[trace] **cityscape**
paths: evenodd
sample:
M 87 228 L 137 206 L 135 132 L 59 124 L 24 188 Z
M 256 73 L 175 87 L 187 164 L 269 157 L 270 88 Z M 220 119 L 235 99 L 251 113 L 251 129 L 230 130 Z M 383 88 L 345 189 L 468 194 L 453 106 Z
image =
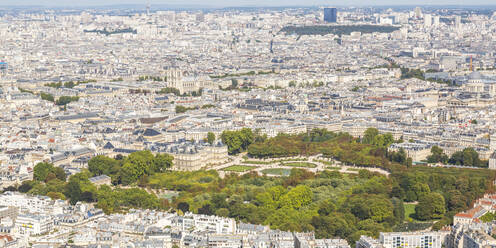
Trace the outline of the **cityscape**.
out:
M 326 4 L 307 6 L 297 1 L 262 3 L 254 1 L 226 3 L 216 0 L 209 3 L 186 2 L 117 4 L 107 0 L 100 3 L 84 0 L 71 6 L 54 1 L 52 7 L 28 1 L 19 5 L 8 0 L 0 5 L 0 145 L 0 247 L 184 248 L 188 247 L 265 248 L 496 248 L 496 7 L 482 1 L 443 6 L 434 0 L 428 5 L 387 5 L 387 1 L 353 6 Z

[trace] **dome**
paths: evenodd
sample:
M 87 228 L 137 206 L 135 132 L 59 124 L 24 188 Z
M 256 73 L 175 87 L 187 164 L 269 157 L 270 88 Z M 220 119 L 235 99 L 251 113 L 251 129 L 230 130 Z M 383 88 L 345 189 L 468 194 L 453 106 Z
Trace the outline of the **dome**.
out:
M 469 75 L 469 80 L 478 80 L 482 79 L 482 75 L 479 72 L 475 71 L 473 72 Z

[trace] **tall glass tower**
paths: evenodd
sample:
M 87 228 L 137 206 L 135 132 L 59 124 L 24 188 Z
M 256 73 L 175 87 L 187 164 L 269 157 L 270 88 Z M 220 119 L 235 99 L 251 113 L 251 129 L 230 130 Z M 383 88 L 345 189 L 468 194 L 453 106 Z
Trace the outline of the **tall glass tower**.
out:
M 336 23 L 337 21 L 337 8 L 333 7 L 329 8 L 324 8 L 324 21 L 328 23 Z

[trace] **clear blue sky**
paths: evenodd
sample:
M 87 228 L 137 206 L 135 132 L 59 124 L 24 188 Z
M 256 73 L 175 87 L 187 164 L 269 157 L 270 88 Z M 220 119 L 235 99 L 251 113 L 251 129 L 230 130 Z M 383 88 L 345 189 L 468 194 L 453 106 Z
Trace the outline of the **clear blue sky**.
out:
M 496 5 L 496 1 L 492 0 L 414 0 L 416 1 L 408 0 L 207 0 L 209 1 L 201 0 L 0 0 L 0 6 L 11 5 L 34 5 L 57 6 L 88 6 L 107 5 L 130 4 L 145 4 L 149 1 L 151 4 L 170 5 L 194 5 L 222 7 L 229 6 L 280 6 L 299 5 L 306 6 L 321 5 L 352 6 L 390 5 Z

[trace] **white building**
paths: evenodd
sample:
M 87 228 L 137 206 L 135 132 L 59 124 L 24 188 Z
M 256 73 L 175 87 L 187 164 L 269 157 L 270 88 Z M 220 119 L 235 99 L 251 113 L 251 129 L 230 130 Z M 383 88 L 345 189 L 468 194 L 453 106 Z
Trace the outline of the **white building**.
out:
M 47 233 L 51 231 L 53 227 L 53 220 L 50 216 L 40 215 L 24 214 L 18 216 L 15 224 L 15 228 L 18 234 L 23 235 L 31 236 L 32 235 L 38 235 Z
M 15 192 L 6 192 L 0 195 L 0 205 L 5 206 L 18 207 L 22 211 L 33 213 L 37 213 L 52 210 L 54 202 L 50 197 L 44 196 L 31 196 Z
M 432 15 L 430 14 L 425 14 L 424 17 L 424 27 L 431 27 L 432 25 Z
M 445 238 L 448 233 L 440 232 L 393 232 L 391 233 L 380 233 L 379 241 L 383 246 L 385 248 L 396 248 L 400 247 L 405 248 L 441 248 L 444 242 Z
M 173 220 L 173 225 L 177 226 L 181 228 L 181 230 L 190 230 L 192 229 L 200 231 L 206 231 L 211 233 L 220 234 L 236 234 L 236 223 L 234 219 L 215 216 L 199 215 L 197 214 L 187 213 L 183 216 L 179 216 Z
M 463 235 L 463 248 L 474 248 L 491 247 L 495 247 L 496 245 L 496 239 L 495 239 L 487 234 L 479 230 L 467 230 Z

